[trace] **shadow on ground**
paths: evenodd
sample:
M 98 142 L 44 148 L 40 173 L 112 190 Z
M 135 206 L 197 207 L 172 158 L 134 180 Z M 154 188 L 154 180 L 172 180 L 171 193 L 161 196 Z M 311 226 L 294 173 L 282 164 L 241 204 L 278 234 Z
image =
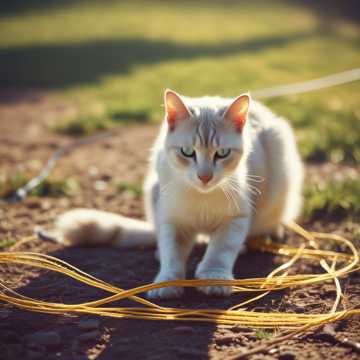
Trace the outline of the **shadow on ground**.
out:
M 10 339 L 3 360 L 17 358 L 30 359 L 31 352 L 46 352 L 46 359 L 83 359 L 92 354 L 97 354 L 97 359 L 183 359 L 187 358 L 208 359 L 210 346 L 214 343 L 213 337 L 216 327 L 212 324 L 167 321 L 163 322 L 106 318 L 84 315 L 78 318 L 26 312 L 14 309 L 6 322 L 0 325 L 1 336 Z M 122 251 L 104 248 L 68 248 L 52 254 L 103 280 L 127 289 L 151 282 L 156 273 L 158 265 L 153 255 L 153 250 L 134 250 Z M 18 291 L 25 295 L 50 301 L 69 303 L 81 303 L 109 295 L 103 291 L 92 288 L 52 272 L 46 272 L 35 278 Z M 208 298 L 193 289 L 187 289 L 184 297 L 180 300 L 160 301 L 160 305 L 183 308 L 227 308 L 243 300 L 243 296 L 235 295 L 229 299 L 215 298 Z M 256 253 L 250 253 L 239 258 L 236 267 L 236 278 L 242 278 L 266 275 L 275 267 L 272 255 Z M 60 337 L 60 343 L 47 349 L 38 344 L 32 345 L 30 339 L 33 332 L 56 332 Z M 257 303 L 257 309 L 268 309 L 281 301 L 281 292 Z M 96 319 L 101 321 L 96 329 L 86 330 L 80 328 L 79 323 L 85 319 Z M 196 248 L 190 261 L 190 277 L 205 249 L 201 248 Z M 119 306 L 134 306 L 130 301 L 115 304 Z
M 103 76 L 113 74 L 124 74 L 129 72 L 138 65 L 147 64 L 154 64 L 165 61 L 174 60 L 185 60 L 204 57 L 217 57 L 262 51 L 274 47 L 282 47 L 315 35 L 311 32 L 301 32 L 297 33 L 262 37 L 236 42 L 226 42 L 214 45 L 206 45 L 200 44 L 188 45 L 167 41 L 152 40 L 139 38 L 132 38 L 113 40 L 100 40 L 78 43 L 51 44 L 5 48 L 0 48 L 0 78 L 3 86 L 14 86 L 18 87 L 31 86 L 40 86 L 44 88 L 59 88 L 70 87 L 74 85 L 99 81 Z
M 282 2 L 293 5 L 295 3 L 301 6 L 307 7 L 318 16 L 332 20 L 341 20 L 343 19 L 352 21 L 356 23 L 360 22 L 360 10 L 358 0 L 349 0 L 345 1 L 331 0 L 319 0 L 315 1 L 309 0 L 285 0 Z M 86 4 L 100 2 L 99 0 L 49 0 L 45 1 L 41 0 L 14 0 L 10 1 L 4 1 L 0 3 L 0 10 L 1 14 L 15 14 L 31 12 L 35 10 L 40 11 L 56 10 L 63 7 L 72 6 L 76 3 L 81 5 Z M 221 1 L 215 0 L 197 0 L 198 3 L 202 2 L 204 7 L 208 6 L 217 7 L 240 5 L 237 0 L 225 0 Z M 117 1 L 115 0 L 100 0 L 104 7 L 108 6 Z M 259 6 L 268 6 L 268 1 L 262 0 L 252 1 Z M 137 0 L 136 3 L 141 7 L 148 4 L 148 2 L 141 0 Z M 178 2 L 175 0 L 165 0 L 163 4 L 171 6 L 171 2 Z M 182 3 L 187 3 L 191 6 L 192 0 L 182 0 Z

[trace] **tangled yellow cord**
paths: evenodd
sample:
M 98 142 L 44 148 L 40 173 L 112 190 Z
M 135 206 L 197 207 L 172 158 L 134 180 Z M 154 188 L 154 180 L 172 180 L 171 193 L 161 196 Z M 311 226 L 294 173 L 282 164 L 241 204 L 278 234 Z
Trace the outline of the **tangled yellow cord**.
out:
M 360 309 L 353 309 L 337 310 L 342 294 L 338 278 L 360 269 L 358 252 L 350 241 L 338 235 L 321 233 L 307 232 L 296 224 L 291 224 L 288 228 L 304 238 L 307 241 L 298 248 L 272 242 L 268 240 L 255 240 L 249 245 L 254 249 L 283 255 L 291 256 L 290 260 L 275 269 L 265 278 L 258 278 L 231 280 L 179 280 L 141 286 L 128 290 L 121 289 L 94 277 L 57 258 L 39 253 L 11 251 L 0 253 L 0 263 L 23 264 L 59 272 L 86 284 L 105 290 L 113 295 L 94 301 L 71 305 L 41 301 L 24 296 L 9 288 L 4 284 L 0 282 L 0 300 L 31 311 L 59 314 L 77 314 L 86 313 L 112 317 L 157 320 L 198 321 L 225 324 L 238 324 L 243 326 L 267 328 L 285 328 L 298 330 L 311 328 L 341 319 L 347 318 L 360 313 Z M 336 287 L 336 296 L 334 304 L 330 312 L 323 314 L 307 314 L 249 311 L 244 306 L 265 296 L 272 291 L 304 285 L 319 283 L 328 280 L 334 280 Z M 210 285 L 219 285 L 232 286 L 234 292 L 258 293 L 257 295 L 229 309 L 182 309 L 160 306 L 137 295 L 152 289 L 168 286 L 196 287 Z M 288 275 L 288 269 L 301 258 L 309 258 L 317 260 L 325 272 L 321 274 L 308 274 Z M 339 252 L 320 249 L 321 240 L 328 240 L 345 245 L 350 252 Z M 122 299 L 129 299 L 141 305 L 137 307 L 105 307 L 103 306 Z M 340 262 L 342 267 L 336 268 Z

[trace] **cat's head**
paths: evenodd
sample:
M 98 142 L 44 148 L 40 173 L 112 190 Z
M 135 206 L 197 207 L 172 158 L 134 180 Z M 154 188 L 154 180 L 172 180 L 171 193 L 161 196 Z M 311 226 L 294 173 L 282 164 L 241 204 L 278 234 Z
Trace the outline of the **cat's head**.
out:
M 246 93 L 233 100 L 218 98 L 200 98 L 196 99 L 184 97 L 171 90 L 166 90 L 164 98 L 165 104 L 165 115 L 168 129 L 166 139 L 166 154 L 170 164 L 185 181 L 201 192 L 209 192 L 224 184 L 239 167 L 244 156 L 246 148 L 247 120 L 250 103 L 250 96 Z

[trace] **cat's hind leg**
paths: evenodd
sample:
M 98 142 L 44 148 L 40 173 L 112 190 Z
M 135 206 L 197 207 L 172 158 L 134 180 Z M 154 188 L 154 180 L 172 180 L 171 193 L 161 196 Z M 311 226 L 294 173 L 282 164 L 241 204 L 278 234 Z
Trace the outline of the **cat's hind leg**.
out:
M 294 134 L 289 124 L 284 120 L 280 118 L 276 118 L 268 129 L 262 135 L 262 141 L 265 157 L 264 161 L 267 165 L 267 172 L 265 176 L 267 183 L 265 197 L 254 216 L 251 232 L 252 235 L 267 234 L 275 234 L 280 235 L 280 229 L 283 224 L 288 224 L 295 220 L 301 209 L 302 198 L 301 194 L 303 178 L 303 166 L 297 148 Z

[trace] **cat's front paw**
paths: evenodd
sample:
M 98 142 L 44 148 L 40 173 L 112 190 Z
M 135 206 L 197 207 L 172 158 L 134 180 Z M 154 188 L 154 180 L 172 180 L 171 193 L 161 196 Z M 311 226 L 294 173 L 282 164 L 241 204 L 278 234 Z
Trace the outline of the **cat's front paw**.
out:
M 147 292 L 147 297 L 151 299 L 165 299 L 176 298 L 180 297 L 183 293 L 183 289 L 184 288 L 180 287 L 168 286 L 170 287 L 165 287 L 151 290 Z M 165 281 L 179 280 L 181 277 L 170 274 L 160 274 L 155 278 L 154 283 L 159 283 Z
M 196 272 L 196 279 L 207 279 L 232 280 L 234 279 L 232 273 L 222 269 L 206 269 Z M 211 286 L 199 287 L 198 290 L 210 296 L 216 296 L 227 297 L 231 295 L 232 291 L 232 286 L 218 286 L 214 285 L 216 286 Z

